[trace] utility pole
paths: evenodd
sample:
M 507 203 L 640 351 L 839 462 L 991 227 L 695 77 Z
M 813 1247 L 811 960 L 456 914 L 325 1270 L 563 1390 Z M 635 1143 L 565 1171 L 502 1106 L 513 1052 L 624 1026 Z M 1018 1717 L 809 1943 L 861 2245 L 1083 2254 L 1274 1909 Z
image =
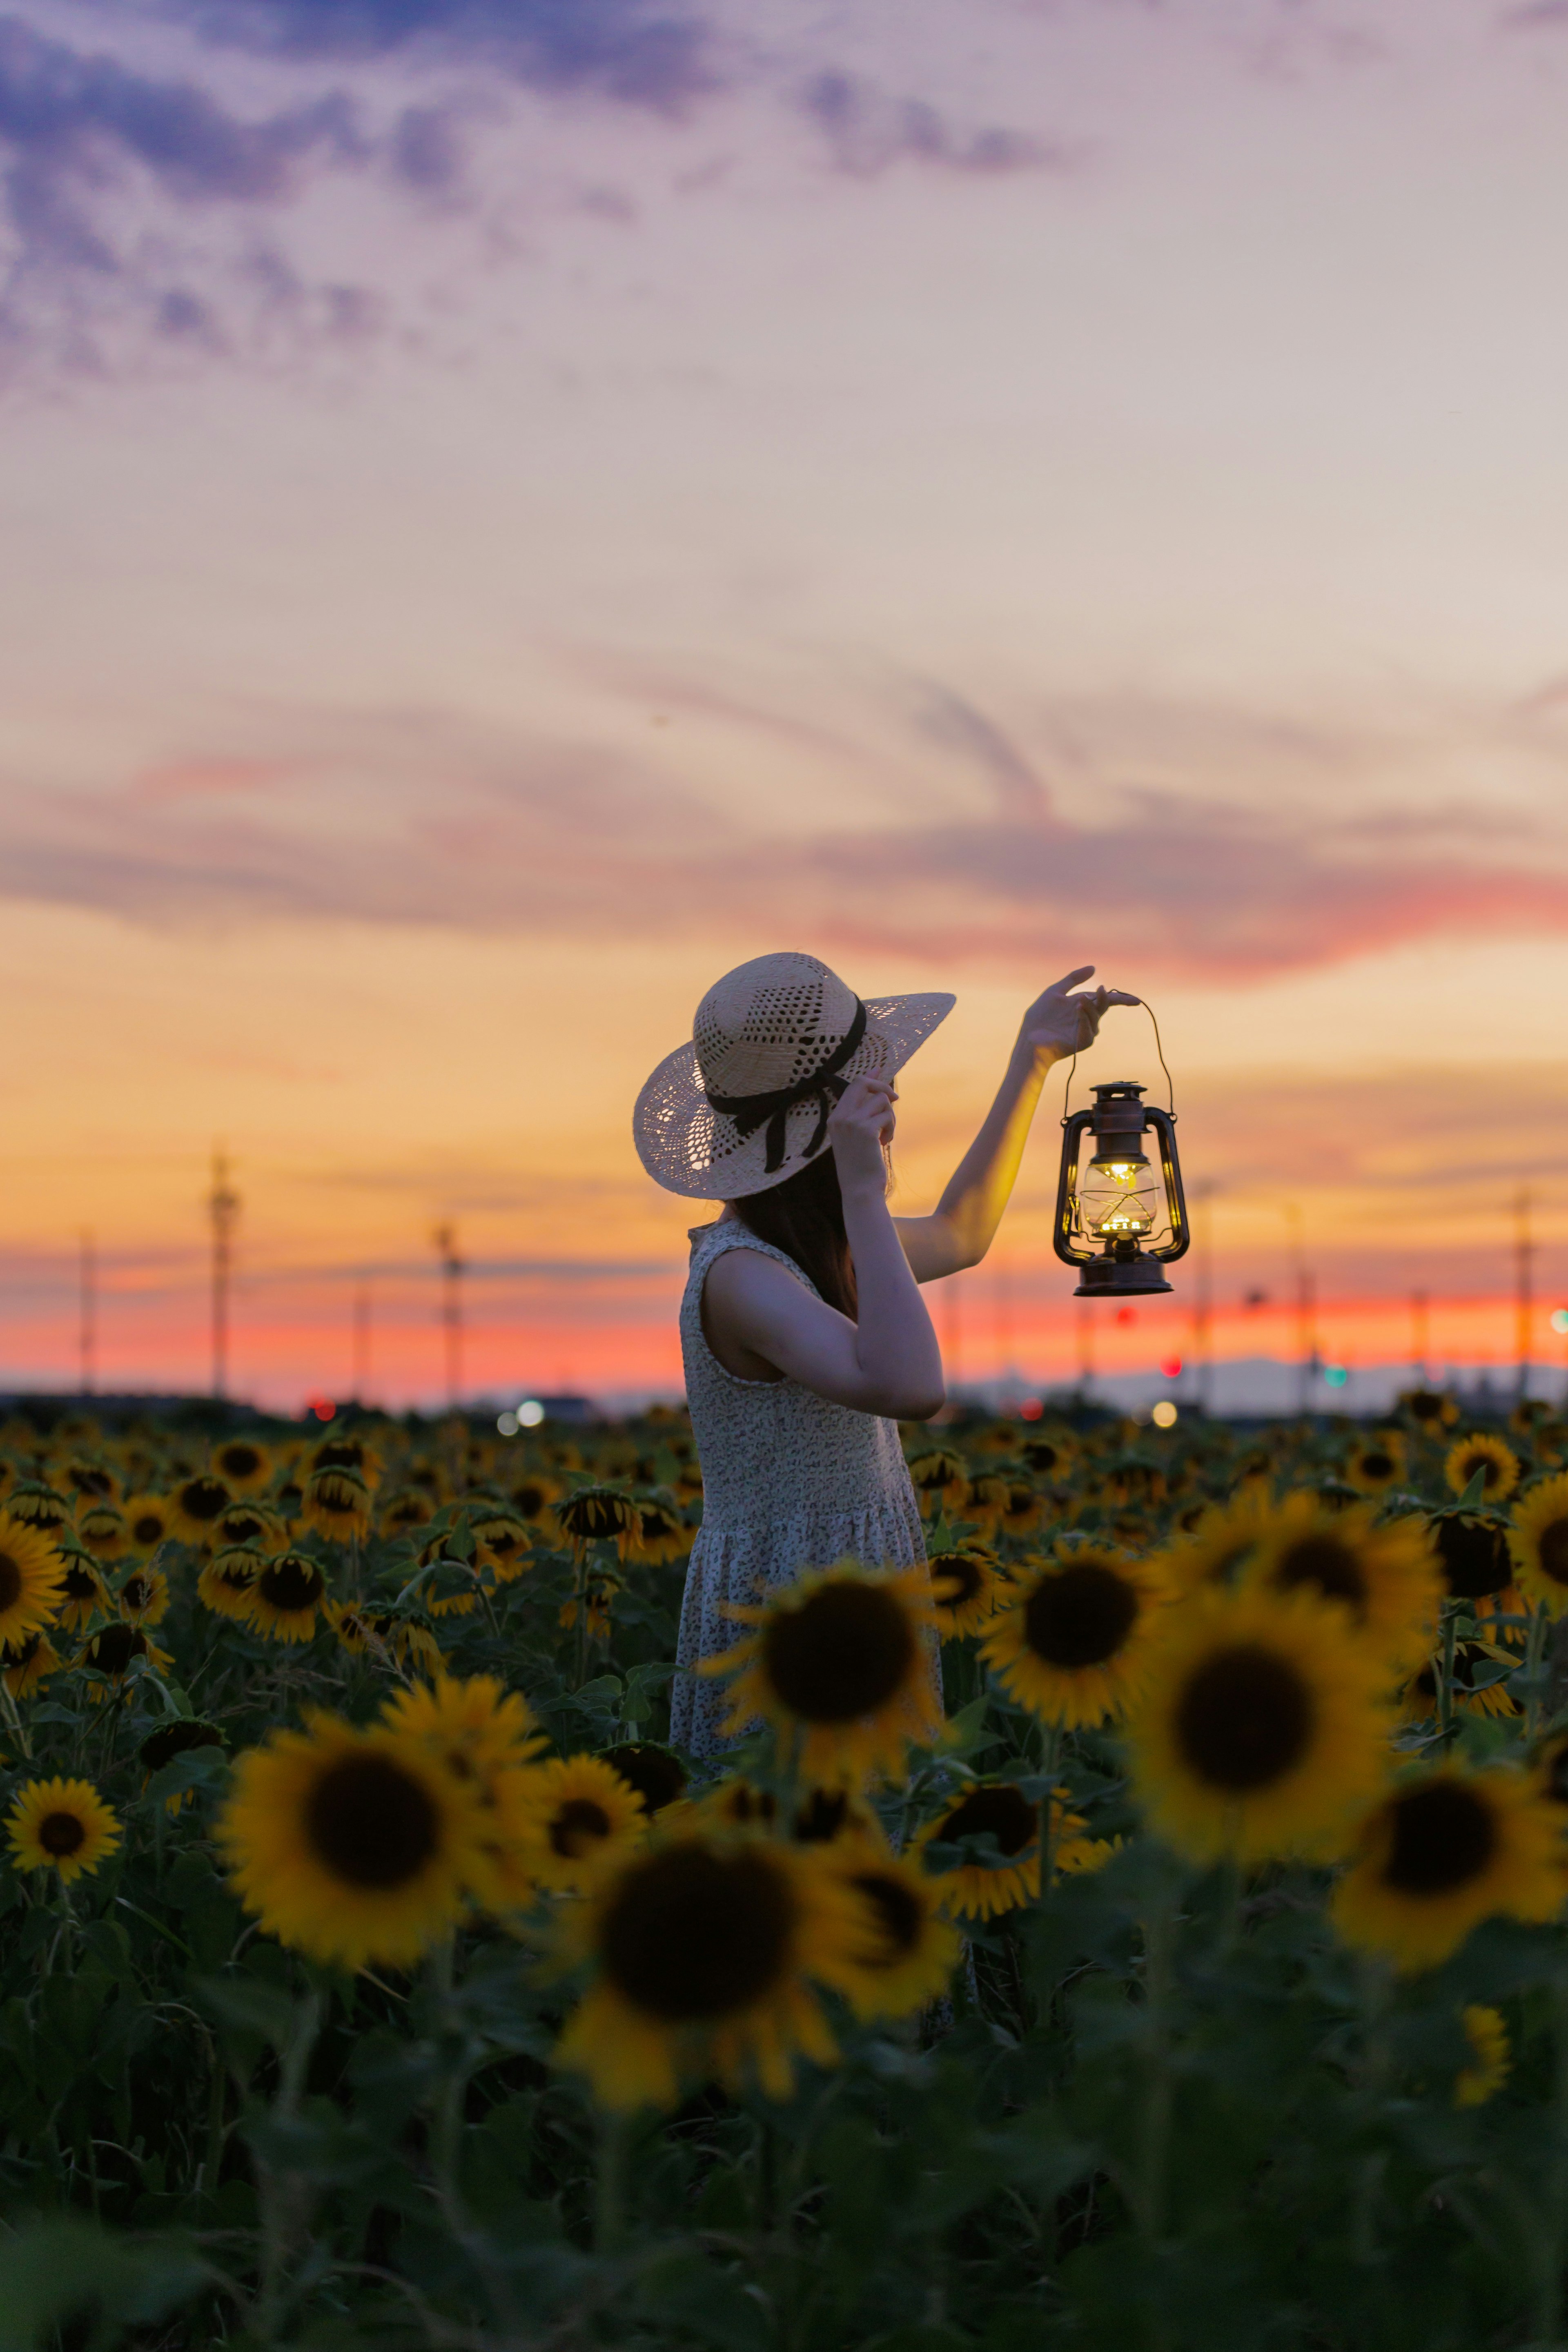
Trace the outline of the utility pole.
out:
M 1204 1180 L 1194 1189 L 1194 1236 L 1196 1246 L 1195 1281 L 1192 1321 L 1192 1349 L 1198 1407 L 1206 1418 L 1212 1408 L 1213 1366 L 1213 1274 L 1212 1218 L 1213 1181 Z
M 368 1280 L 361 1280 L 356 1288 L 353 1303 L 352 1396 L 356 1404 L 363 1404 L 369 1397 L 371 1372 L 371 1291 Z
M 1293 1203 L 1285 1207 L 1290 1231 L 1297 1302 L 1298 1412 L 1304 1415 L 1311 1410 L 1313 1385 L 1320 1366 L 1316 1325 L 1316 1299 L 1315 1278 L 1305 1264 L 1300 1209 Z
M 241 1203 L 230 1182 L 228 1160 L 222 1146 L 215 1146 L 212 1161 L 212 1186 L 207 1203 L 212 1234 L 211 1304 L 212 1396 L 219 1401 L 227 1395 L 229 1339 L 229 1307 L 234 1231 Z
M 1077 1330 L 1078 1383 L 1080 1399 L 1087 1399 L 1095 1376 L 1095 1360 L 1094 1346 L 1095 1329 L 1093 1302 L 1087 1298 L 1077 1301 L 1078 1313 Z
M 1411 1325 L 1411 1369 L 1415 1386 L 1422 1389 L 1427 1385 L 1430 1351 L 1429 1323 L 1429 1295 L 1425 1289 L 1415 1289 L 1410 1296 Z
M 942 1349 L 944 1364 L 945 1384 L 950 1393 L 958 1388 L 962 1376 L 963 1313 L 957 1276 L 950 1276 L 944 1280 L 942 1298 Z
M 460 1284 L 465 1268 L 457 1249 L 455 1227 L 447 1223 L 437 1226 L 432 1238 L 440 1261 L 442 1282 L 441 1318 L 444 1329 L 446 1381 L 448 1410 L 457 1410 L 462 1391 L 463 1327 Z
M 999 1403 L 1005 1410 L 1009 1384 L 1016 1386 L 1013 1380 L 1015 1348 L 1013 1306 L 1010 1267 L 1005 1258 L 998 1255 L 994 1266 L 993 1300 L 994 1323 L 994 1330 Z
M 94 1237 L 90 1229 L 83 1228 L 79 1237 L 79 1391 L 83 1396 L 92 1395 L 96 1389 L 97 1336 L 97 1277 Z
M 1534 1251 L 1531 1227 L 1531 1195 L 1527 1187 L 1521 1187 L 1514 1203 L 1516 1296 L 1516 1381 L 1518 1396 L 1521 1401 L 1528 1393 L 1531 1365 L 1532 1307 L 1532 1261 Z

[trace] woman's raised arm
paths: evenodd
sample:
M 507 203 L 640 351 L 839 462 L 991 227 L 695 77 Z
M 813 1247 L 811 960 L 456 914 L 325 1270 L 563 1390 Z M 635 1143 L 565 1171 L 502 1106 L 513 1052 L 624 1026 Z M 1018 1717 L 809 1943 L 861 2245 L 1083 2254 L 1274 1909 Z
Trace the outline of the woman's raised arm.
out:
M 1138 997 L 1101 987 L 1076 995 L 1069 992 L 1095 971 L 1090 965 L 1074 971 L 1043 992 L 1026 1013 L 999 1089 L 984 1123 L 931 1216 L 892 1220 L 916 1280 L 924 1283 L 978 1264 L 986 1254 L 1011 1194 L 1045 1079 L 1054 1064 L 1093 1045 L 1101 1015 L 1111 1006 L 1139 1004 Z

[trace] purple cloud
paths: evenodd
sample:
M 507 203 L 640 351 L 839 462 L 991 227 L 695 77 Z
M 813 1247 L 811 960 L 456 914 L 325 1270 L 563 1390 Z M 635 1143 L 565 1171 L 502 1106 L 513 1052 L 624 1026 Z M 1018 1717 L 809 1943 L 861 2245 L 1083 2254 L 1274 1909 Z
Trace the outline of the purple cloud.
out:
M 813 75 L 799 91 L 800 110 L 825 137 L 836 168 L 854 177 L 875 178 L 901 162 L 922 164 L 961 174 L 994 177 L 1027 170 L 1062 168 L 1073 160 L 1067 148 L 1012 129 L 994 125 L 961 131 L 931 102 L 914 99 L 894 100 L 864 79 L 835 68 Z

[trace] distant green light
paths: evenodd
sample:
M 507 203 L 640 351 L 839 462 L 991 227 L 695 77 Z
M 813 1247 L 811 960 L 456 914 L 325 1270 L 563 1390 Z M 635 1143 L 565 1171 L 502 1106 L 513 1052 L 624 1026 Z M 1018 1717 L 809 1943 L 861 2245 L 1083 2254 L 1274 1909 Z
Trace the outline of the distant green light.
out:
M 1340 1365 L 1329 1365 L 1324 1368 L 1323 1377 L 1327 1385 L 1337 1388 L 1347 1385 L 1349 1375 L 1347 1368 Z
M 1552 1313 L 1550 1318 L 1552 1329 L 1559 1335 L 1568 1335 L 1568 1308 L 1559 1308 Z

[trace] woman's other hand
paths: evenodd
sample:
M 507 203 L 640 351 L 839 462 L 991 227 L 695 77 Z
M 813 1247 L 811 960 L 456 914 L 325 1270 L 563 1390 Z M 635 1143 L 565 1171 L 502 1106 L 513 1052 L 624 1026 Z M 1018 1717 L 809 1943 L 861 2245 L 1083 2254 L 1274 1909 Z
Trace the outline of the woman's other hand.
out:
M 864 1075 L 851 1082 L 829 1116 L 828 1132 L 843 1192 L 854 1187 L 869 1188 L 884 1195 L 888 1182 L 884 1150 L 891 1144 L 896 1128 L 896 1091 L 889 1079 Z
M 1045 1055 L 1053 1061 L 1084 1052 L 1094 1043 L 1101 1016 L 1113 1005 L 1138 1005 L 1142 1001 L 1137 996 L 1101 986 L 1076 995 L 1069 992 L 1092 975 L 1095 966 L 1078 968 L 1044 992 L 1025 1013 L 1019 1044 L 1037 1055 Z

